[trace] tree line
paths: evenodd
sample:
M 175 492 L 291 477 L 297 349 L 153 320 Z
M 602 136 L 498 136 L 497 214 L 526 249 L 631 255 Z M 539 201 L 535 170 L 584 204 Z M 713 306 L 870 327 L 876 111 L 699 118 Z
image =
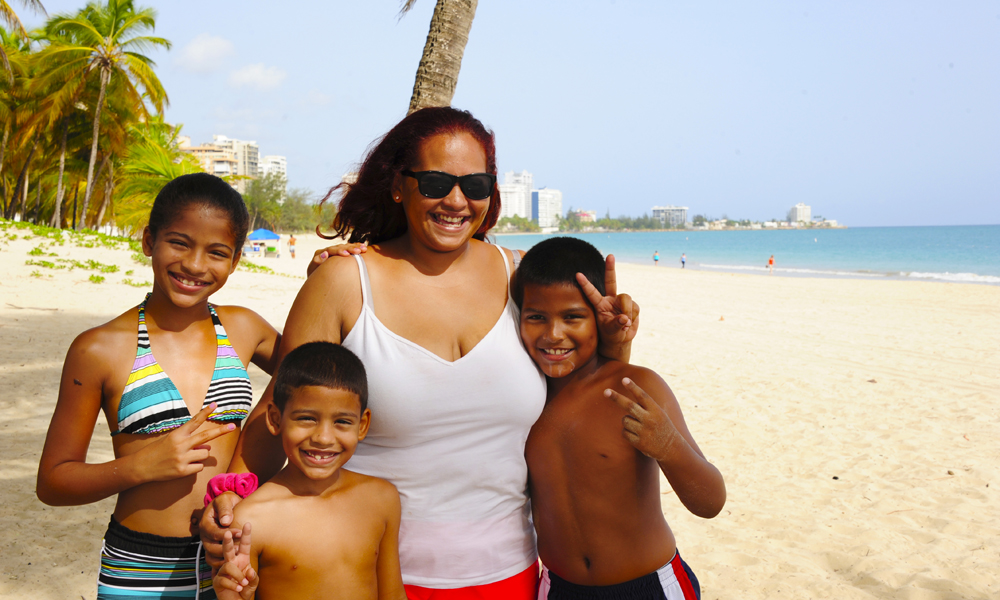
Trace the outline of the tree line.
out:
M 19 215 L 22 220 L 59 227 L 94 228 L 112 221 L 120 228 L 133 233 L 145 224 L 152 199 L 165 182 L 181 174 L 202 170 L 196 160 L 177 149 L 178 128 L 163 121 L 162 113 L 169 99 L 154 70 L 155 64 L 146 54 L 152 49 L 170 47 L 170 41 L 149 34 L 155 29 L 156 10 L 136 6 L 132 0 L 93 1 L 74 13 L 52 15 L 38 30 L 26 31 L 16 16 L 4 18 L 10 28 L 0 28 L 0 45 L 5 60 L 0 75 L 0 211 L 6 219 Z

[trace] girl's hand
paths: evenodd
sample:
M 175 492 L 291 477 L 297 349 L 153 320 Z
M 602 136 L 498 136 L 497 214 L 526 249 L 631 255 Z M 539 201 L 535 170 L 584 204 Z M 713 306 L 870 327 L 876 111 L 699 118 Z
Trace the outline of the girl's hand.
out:
M 237 426 L 233 423 L 213 425 L 201 431 L 197 431 L 207 420 L 216 407 L 216 402 L 204 408 L 189 421 L 137 452 L 134 456 L 136 472 L 143 482 L 172 480 L 198 473 L 204 469 L 202 462 L 210 457 L 210 448 L 204 444 L 212 440 L 235 430 Z
M 251 600 L 259 583 L 258 575 L 250 565 L 251 531 L 251 526 L 249 522 L 244 525 L 238 548 L 234 542 L 232 533 L 227 531 L 224 538 L 223 547 L 225 562 L 213 579 L 213 586 L 219 600 Z
M 307 266 L 307 276 L 311 275 L 317 268 L 331 256 L 335 255 L 346 256 L 361 254 L 367 252 L 367 243 L 352 243 L 348 244 L 342 244 L 328 247 L 324 249 L 316 250 L 312 259 Z
M 601 294 L 582 273 L 577 273 L 577 280 L 584 294 L 595 310 L 599 332 L 599 352 L 603 356 L 628 363 L 630 355 L 631 343 L 637 332 L 639 313 L 639 306 L 626 294 L 617 294 L 617 288 L 614 256 L 609 254 L 606 260 L 605 283 L 605 296 Z
M 662 462 L 674 452 L 677 444 L 684 441 L 666 411 L 649 395 L 629 378 L 623 378 L 622 382 L 631 397 L 631 399 L 611 389 L 605 389 L 604 396 L 613 400 L 628 413 L 622 419 L 622 434 L 635 448 L 650 458 Z

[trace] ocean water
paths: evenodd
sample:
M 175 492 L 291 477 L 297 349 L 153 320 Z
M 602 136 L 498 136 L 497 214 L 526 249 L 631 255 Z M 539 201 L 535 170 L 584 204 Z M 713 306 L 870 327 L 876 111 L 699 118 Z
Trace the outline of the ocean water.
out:
M 977 226 L 888 227 L 797 230 L 683 231 L 571 234 L 593 244 L 604 254 L 613 253 L 618 261 L 651 265 L 653 252 L 659 251 L 661 268 L 679 268 L 681 253 L 687 254 L 687 268 L 728 272 L 767 273 L 767 259 L 774 254 L 776 275 L 794 276 L 883 278 L 974 283 L 1000 285 L 1000 225 Z M 506 247 L 526 250 L 550 235 L 496 235 L 497 243 Z

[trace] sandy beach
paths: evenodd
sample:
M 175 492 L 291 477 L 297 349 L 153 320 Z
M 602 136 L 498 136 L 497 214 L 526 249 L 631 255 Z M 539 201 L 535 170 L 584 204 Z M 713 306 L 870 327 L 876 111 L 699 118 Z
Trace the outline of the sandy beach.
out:
M 658 371 L 674 389 L 699 445 L 724 474 L 730 497 L 720 517 L 706 521 L 688 514 L 664 483 L 663 508 L 684 556 L 699 577 L 705 599 L 988 599 L 1000 595 L 1000 287 L 951 283 L 769 277 L 620 264 L 620 288 L 641 303 L 642 317 L 632 361 Z M 85 506 L 52 508 L 40 503 L 33 493 L 37 463 L 56 398 L 62 361 L 72 338 L 138 304 L 152 279 L 149 268 L 134 261 L 128 246 L 108 247 L 86 237 L 57 242 L 11 227 L 0 231 L 0 457 L 0 596 L 5 598 L 94 599 L 101 540 L 115 499 Z M 276 271 L 273 275 L 239 270 L 213 301 L 248 306 L 280 328 L 304 276 L 306 261 L 323 241 L 305 234 L 298 236 L 298 259 L 289 258 L 283 235 L 281 257 L 251 259 Z M 101 419 L 94 433 L 88 460 L 103 461 L 113 458 L 107 424 Z M 254 368 L 251 377 L 258 397 L 268 379 Z M 87 271 L 88 262 L 117 266 L 117 272 Z

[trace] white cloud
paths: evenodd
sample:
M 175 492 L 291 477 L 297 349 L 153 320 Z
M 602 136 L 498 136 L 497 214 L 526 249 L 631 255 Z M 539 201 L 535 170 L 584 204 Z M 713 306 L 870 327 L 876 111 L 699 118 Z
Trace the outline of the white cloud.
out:
M 252 87 L 258 90 L 268 90 L 276 88 L 283 82 L 286 77 L 286 73 L 277 67 L 266 67 L 264 64 L 260 63 L 246 66 L 231 72 L 228 80 L 230 84 L 239 87 Z
M 203 33 L 196 37 L 181 49 L 175 61 L 177 65 L 187 70 L 198 73 L 209 73 L 219 70 L 227 59 L 235 54 L 234 43 L 222 37 Z

